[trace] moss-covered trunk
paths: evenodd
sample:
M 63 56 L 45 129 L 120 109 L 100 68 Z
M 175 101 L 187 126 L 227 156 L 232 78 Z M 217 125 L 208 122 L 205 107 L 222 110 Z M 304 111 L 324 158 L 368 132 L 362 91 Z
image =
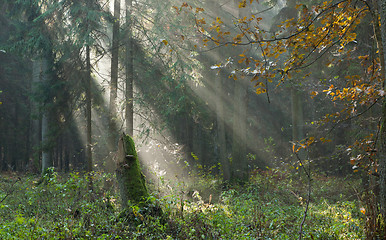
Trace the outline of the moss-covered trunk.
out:
M 125 208 L 128 206 L 128 201 L 129 201 L 135 204 L 141 202 L 143 199 L 148 197 L 148 193 L 147 188 L 145 182 L 144 176 L 141 171 L 133 139 L 129 135 L 123 134 L 122 135 L 119 140 L 118 146 L 117 165 L 116 175 L 121 195 L 122 207 Z

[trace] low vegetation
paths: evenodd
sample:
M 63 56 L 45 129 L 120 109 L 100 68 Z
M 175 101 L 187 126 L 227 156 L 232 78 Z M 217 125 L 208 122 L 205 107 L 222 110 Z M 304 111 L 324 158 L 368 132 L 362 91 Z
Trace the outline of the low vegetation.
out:
M 224 188 L 224 183 L 213 177 L 196 176 L 197 180 L 194 185 L 182 184 L 178 187 L 167 187 L 166 181 L 146 200 L 162 208 L 163 215 L 158 216 L 147 214 L 148 210 L 135 205 L 128 205 L 132 215 L 122 215 L 117 191 L 113 189 L 106 190 L 106 183 L 112 180 L 113 176 L 94 172 L 93 177 L 93 191 L 88 190 L 87 176 L 79 173 L 72 173 L 68 175 L 60 175 L 53 172 L 46 173 L 44 181 L 40 181 L 38 176 L 21 176 L 11 173 L 2 176 L 0 180 L 0 239 L 297 239 L 307 203 L 307 180 L 299 174 L 270 169 L 256 170 L 248 183 Z M 359 178 L 344 179 L 319 175 L 313 176 L 312 191 L 302 233 L 302 239 L 366 239 L 366 208 L 363 204 L 362 182 Z M 170 189 L 167 194 L 158 192 L 164 188 Z

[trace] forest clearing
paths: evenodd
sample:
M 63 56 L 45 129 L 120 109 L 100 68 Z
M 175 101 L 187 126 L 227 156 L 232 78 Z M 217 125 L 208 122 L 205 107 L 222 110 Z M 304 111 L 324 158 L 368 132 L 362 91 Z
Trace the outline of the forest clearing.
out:
M 0 239 L 274 239 L 355 239 L 386 240 L 386 180 L 386 0 L 187 0 L 1 0 L 0 5 Z

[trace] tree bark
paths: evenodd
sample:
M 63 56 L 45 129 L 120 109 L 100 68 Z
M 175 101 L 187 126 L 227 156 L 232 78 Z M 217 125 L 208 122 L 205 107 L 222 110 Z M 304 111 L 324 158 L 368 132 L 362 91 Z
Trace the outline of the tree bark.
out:
M 292 122 L 292 140 L 295 142 L 304 139 L 304 132 L 303 128 L 304 122 L 303 111 L 302 96 L 302 92 L 295 87 L 291 87 L 291 102 Z
M 41 155 L 40 140 L 40 134 L 39 132 L 41 128 L 40 121 L 38 117 L 40 115 L 38 105 L 39 104 L 35 101 L 31 100 L 31 110 L 32 114 L 31 123 L 31 132 L 30 136 L 31 140 L 31 146 L 33 150 L 32 155 L 32 157 L 33 161 L 29 163 L 32 164 L 36 166 L 36 167 L 39 166 L 40 162 Z M 32 65 L 32 84 L 31 88 L 33 95 L 37 90 L 37 84 L 39 84 L 41 71 L 40 72 L 41 66 L 41 61 L 39 60 L 33 60 Z
M 232 159 L 232 167 L 235 172 L 234 172 L 232 177 L 238 180 L 245 181 L 248 177 L 248 167 L 246 155 L 247 155 L 246 151 L 247 139 L 246 135 L 247 127 L 247 89 L 244 82 L 242 78 L 240 78 L 235 82 L 234 99 L 234 108 L 233 131 Z
M 115 151 L 116 145 L 117 136 L 116 129 L 116 119 L 117 115 L 116 102 L 117 97 L 118 75 L 118 67 L 119 63 L 118 59 L 119 55 L 119 44 L 120 12 L 120 0 L 114 0 L 114 18 L 113 27 L 112 46 L 111 53 L 112 51 L 111 64 L 111 74 L 110 91 L 109 114 L 109 145 L 110 151 Z M 112 163 L 106 163 L 107 171 L 112 171 L 113 167 L 112 168 Z
M 224 100 L 225 102 L 224 93 L 224 84 L 226 84 L 224 79 L 228 78 L 227 74 L 225 73 L 225 69 L 221 69 L 220 71 L 216 71 L 212 70 L 208 67 L 210 72 L 210 77 L 215 79 L 214 87 L 215 89 L 215 94 L 216 122 L 216 140 L 217 146 L 216 152 L 218 155 L 218 160 L 221 164 L 221 172 L 223 176 L 223 180 L 228 181 L 231 179 L 230 164 L 229 158 L 227 156 L 225 124 L 225 117 Z M 207 7 L 213 11 L 216 16 L 220 16 L 223 12 L 222 6 L 218 2 L 212 1 L 207 2 Z M 214 63 L 217 64 L 226 58 L 225 53 L 229 51 L 224 51 L 222 47 L 221 49 L 215 50 L 211 56 L 215 61 Z M 213 64 L 213 59 L 212 61 L 207 61 L 207 65 Z
M 134 51 L 133 50 L 132 27 L 131 14 L 132 0 L 125 0 L 126 14 L 126 18 L 127 36 L 125 61 L 126 65 L 125 64 L 126 86 L 126 91 L 125 95 L 126 103 L 125 109 L 126 109 L 125 115 L 126 121 L 126 131 L 128 135 L 133 136 L 134 123 L 133 114 L 134 111 L 133 106 L 133 92 L 134 80 L 133 75 L 134 77 L 133 55 Z
M 294 85 L 291 88 L 291 101 L 292 123 L 292 140 L 294 143 L 300 141 L 305 138 L 304 131 L 304 126 L 303 128 L 304 122 L 303 105 L 302 96 L 302 92 L 298 86 Z M 284 16 L 286 20 L 293 18 L 298 19 L 298 12 L 296 8 L 297 0 L 287 0 L 287 7 L 292 11 L 288 11 L 288 16 Z M 302 160 L 305 156 L 304 150 L 300 150 L 299 156 Z M 290 31 L 296 31 L 291 28 Z
M 226 146 L 225 123 L 224 109 L 223 98 L 223 93 L 224 95 L 223 86 L 224 82 L 223 81 L 223 75 L 220 71 L 215 78 L 215 88 L 217 98 L 216 103 L 216 112 L 217 132 L 217 136 L 218 154 L 219 160 L 221 164 L 221 169 L 223 176 L 224 181 L 230 181 L 230 165 L 229 160 L 226 155 Z
M 246 154 L 247 156 L 247 114 L 248 96 L 247 92 L 248 88 L 248 84 L 245 77 L 239 76 L 235 82 L 234 89 L 234 105 L 233 112 L 234 110 L 233 123 L 233 133 L 232 156 L 232 168 L 234 172 L 232 178 L 242 181 L 246 181 L 248 178 L 248 164 Z M 239 18 L 250 15 L 250 8 L 246 8 L 244 9 L 239 9 Z M 235 7 L 239 8 L 238 7 L 239 1 L 235 1 Z
M 380 132 L 380 147 L 378 167 L 379 176 L 380 196 L 381 212 L 384 220 L 386 217 L 386 185 L 385 181 L 386 173 L 386 100 L 383 96 L 382 116 Z M 381 41 L 378 40 L 379 47 L 379 51 L 381 55 L 380 59 L 382 59 L 381 63 L 382 67 L 383 88 L 386 92 L 386 81 L 385 70 L 386 64 L 385 60 L 386 52 L 386 0 L 378 0 L 379 5 L 379 9 L 381 30 Z
M 145 182 L 144 176 L 141 171 L 135 146 L 133 139 L 128 135 L 123 134 L 119 140 L 118 145 L 117 166 L 116 175 L 121 195 L 122 205 L 123 208 L 127 208 L 129 202 L 136 204 L 148 197 L 148 193 L 147 188 Z
M 42 174 L 44 174 L 47 168 L 52 167 L 52 161 L 51 152 L 48 146 L 47 145 L 49 141 L 49 116 L 48 109 L 45 107 L 42 114 Z M 48 72 L 47 60 L 42 58 L 41 63 L 41 71 L 40 75 L 41 77 L 40 81 L 44 83 L 44 82 L 48 81 L 47 70 Z
M 86 153 L 87 165 L 86 169 L 89 174 L 92 170 L 92 139 L 91 132 L 92 134 L 91 123 L 91 116 L 92 104 L 91 83 L 91 71 L 90 48 L 88 44 L 86 47 L 86 126 L 86 139 L 87 137 Z

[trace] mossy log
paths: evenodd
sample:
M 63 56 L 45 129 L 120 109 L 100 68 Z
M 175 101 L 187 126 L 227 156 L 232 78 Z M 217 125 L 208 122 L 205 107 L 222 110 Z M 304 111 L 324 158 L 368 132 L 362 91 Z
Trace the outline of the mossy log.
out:
M 132 138 L 128 135 L 124 134 L 120 137 L 118 145 L 117 166 L 116 175 L 121 195 L 122 205 L 123 208 L 127 208 L 129 200 L 133 204 L 137 204 L 145 200 L 149 196 L 145 181 L 144 175 L 142 174 L 134 142 Z

